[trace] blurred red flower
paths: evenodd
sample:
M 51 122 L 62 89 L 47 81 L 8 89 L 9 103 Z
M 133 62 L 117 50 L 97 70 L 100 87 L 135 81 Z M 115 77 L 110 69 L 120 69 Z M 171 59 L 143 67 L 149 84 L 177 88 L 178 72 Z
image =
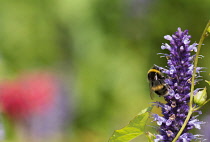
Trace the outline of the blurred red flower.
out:
M 17 79 L 12 81 L 4 81 L 0 83 L 0 103 L 2 111 L 12 118 L 23 118 L 39 113 L 43 113 L 47 111 L 53 101 L 55 93 L 54 93 L 56 89 L 56 84 L 55 79 L 52 74 L 44 72 L 38 72 L 40 73 L 36 73 L 24 75 Z

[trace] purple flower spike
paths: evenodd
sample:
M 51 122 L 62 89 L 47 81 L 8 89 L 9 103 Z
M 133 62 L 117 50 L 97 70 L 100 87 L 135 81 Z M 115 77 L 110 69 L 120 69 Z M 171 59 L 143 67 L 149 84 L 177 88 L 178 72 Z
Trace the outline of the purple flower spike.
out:
M 162 44 L 161 49 L 165 50 L 165 49 L 169 50 L 170 54 L 160 54 L 166 57 L 168 66 L 167 69 L 164 69 L 163 72 L 166 76 L 165 82 L 170 86 L 169 94 L 166 96 L 164 98 L 167 103 L 166 104 L 156 103 L 161 107 L 163 116 L 160 116 L 156 114 L 153 115 L 154 119 L 160 127 L 159 133 L 156 137 L 155 142 L 169 142 L 173 140 L 183 125 L 188 113 L 189 108 L 188 104 L 190 100 L 190 95 L 191 81 L 193 70 L 194 65 L 193 64 L 193 60 L 195 56 L 190 53 L 193 52 L 197 52 L 197 43 L 190 44 L 190 40 L 191 36 L 188 34 L 188 30 L 183 31 L 179 27 L 177 31 L 173 36 L 167 35 L 163 37 L 170 42 L 170 44 L 164 43 Z M 200 129 L 200 125 L 205 123 L 200 121 L 195 117 L 191 117 L 186 127 L 181 135 L 177 141 L 178 142 L 189 142 L 193 140 L 198 138 L 198 135 L 194 135 L 187 132 L 194 128 Z M 196 70 L 197 75 L 195 80 L 195 83 L 199 81 L 197 78 L 200 77 L 200 73 L 202 68 L 198 67 Z

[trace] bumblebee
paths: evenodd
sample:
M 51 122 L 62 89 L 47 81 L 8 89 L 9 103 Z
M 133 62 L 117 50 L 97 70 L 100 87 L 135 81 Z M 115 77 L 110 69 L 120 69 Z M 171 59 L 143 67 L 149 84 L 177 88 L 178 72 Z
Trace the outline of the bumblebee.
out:
M 168 95 L 169 91 L 170 88 L 168 84 L 165 83 L 165 78 L 162 72 L 160 72 L 164 70 L 159 67 L 160 66 L 154 65 L 153 68 L 151 68 L 148 72 L 148 79 L 150 87 L 150 96 L 152 100 L 154 97 L 153 93 L 154 91 L 157 95 L 161 96 L 165 96 Z

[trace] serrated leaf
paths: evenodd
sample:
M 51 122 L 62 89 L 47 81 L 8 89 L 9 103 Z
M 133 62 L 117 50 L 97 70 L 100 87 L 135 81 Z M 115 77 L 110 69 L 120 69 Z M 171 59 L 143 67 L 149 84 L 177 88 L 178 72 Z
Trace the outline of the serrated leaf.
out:
M 109 142 L 127 142 L 131 140 L 144 133 L 144 128 L 146 124 L 147 120 L 149 117 L 150 112 L 152 108 L 153 107 L 149 107 L 143 110 L 132 120 L 131 120 L 129 124 L 123 128 L 118 130 L 115 130 L 112 136 L 110 137 Z

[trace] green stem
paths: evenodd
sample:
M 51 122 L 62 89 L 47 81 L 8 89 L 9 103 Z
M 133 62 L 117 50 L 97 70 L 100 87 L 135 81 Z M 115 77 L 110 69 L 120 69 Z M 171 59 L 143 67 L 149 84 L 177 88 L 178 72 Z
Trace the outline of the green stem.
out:
M 172 142 L 177 142 L 175 141 L 179 138 L 186 126 L 191 117 L 191 116 L 194 111 L 193 106 L 193 98 L 194 88 L 195 80 L 196 70 L 198 62 L 198 58 L 200 53 L 200 50 L 204 40 L 207 35 L 207 30 L 210 25 L 210 21 L 209 21 L 206 26 L 204 30 L 202 35 L 201 36 L 198 46 L 196 56 L 194 62 L 194 67 L 192 77 L 191 89 L 190 96 L 189 111 L 187 116 L 184 122 L 184 123 L 176 136 Z
M 198 62 L 198 59 L 200 52 L 201 47 L 205 38 L 207 34 L 207 30 L 210 25 L 210 21 L 209 21 L 206 26 L 204 30 L 202 35 L 201 36 L 198 46 L 196 55 L 194 64 L 194 68 L 192 78 L 191 90 L 190 97 L 190 105 L 189 103 L 190 108 L 192 108 L 193 100 L 194 85 L 195 76 L 196 74 L 196 70 Z

